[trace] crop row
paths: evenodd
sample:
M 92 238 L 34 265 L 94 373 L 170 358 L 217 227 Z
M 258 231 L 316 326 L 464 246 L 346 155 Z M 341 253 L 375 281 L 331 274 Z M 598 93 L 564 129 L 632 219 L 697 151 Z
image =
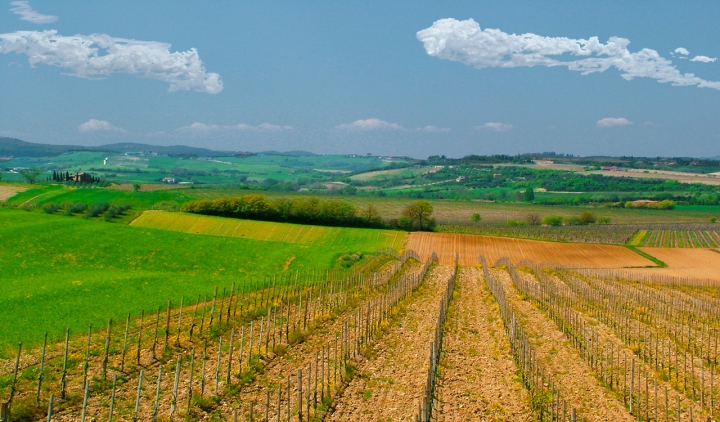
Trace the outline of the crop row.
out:
M 645 420 L 657 420 L 671 418 L 714 417 L 718 411 L 718 393 L 714 379 L 717 375 L 717 307 L 673 289 L 658 289 L 635 283 L 623 282 L 597 277 L 585 277 L 566 271 L 550 271 L 536 268 L 524 277 L 511 270 L 517 288 L 525 294 L 557 324 L 593 368 L 598 378 L 621 398 L 631 413 Z
M 720 233 L 714 230 L 651 230 L 646 232 L 644 236 L 639 242 L 641 246 L 660 247 L 669 247 L 692 248 L 699 247 L 703 248 L 712 247 L 717 247 L 720 243 Z
M 139 319 L 128 318 L 121 330 L 110 323 L 104 330 L 89 331 L 85 340 L 67 335 L 64 343 L 44 345 L 42 350 L 25 353 L 20 349 L 14 362 L 3 362 L 4 375 L 0 377 L 0 394 L 8 399 L 15 418 L 36 417 L 50 406 L 57 420 L 80 418 L 86 411 L 132 417 L 152 415 L 220 411 L 219 405 L 237 389 L 248 385 L 277 358 L 304 341 L 330 320 L 345 317 L 343 328 L 334 343 L 342 342 L 342 349 L 330 348 L 330 343 L 318 350 L 327 362 L 332 360 L 336 377 L 340 367 L 336 355 L 348 356 L 352 339 L 368 338 L 381 315 L 387 315 L 392 300 L 397 300 L 399 292 L 407 292 L 412 282 L 408 279 L 398 280 L 396 274 L 408 259 L 416 256 L 409 252 L 382 273 L 363 273 L 336 280 L 319 278 L 275 280 L 263 289 L 237 292 L 232 289 L 229 295 L 215 296 L 210 301 L 199 301 L 193 306 L 168 307 L 151 314 L 142 313 Z M 146 389 L 153 383 L 158 384 L 155 401 Z M 376 295 L 375 303 L 367 302 Z

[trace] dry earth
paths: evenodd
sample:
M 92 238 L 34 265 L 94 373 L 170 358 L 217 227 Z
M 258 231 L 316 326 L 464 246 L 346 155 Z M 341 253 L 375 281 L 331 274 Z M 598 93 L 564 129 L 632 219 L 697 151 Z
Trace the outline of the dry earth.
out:
M 0 201 L 3 201 L 8 199 L 20 192 L 27 190 L 26 188 L 18 187 L 14 186 L 0 185 Z
M 441 374 L 437 392 L 440 405 L 440 421 L 482 420 L 487 421 L 526 421 L 531 413 L 528 395 L 516 374 L 518 369 L 513 360 L 498 307 L 482 279 L 482 272 L 477 268 L 461 268 L 459 275 L 446 329 L 441 366 Z
M 423 395 L 429 364 L 430 345 L 433 340 L 439 309 L 440 299 L 453 270 L 451 266 L 439 266 L 433 269 L 426 282 L 408 305 L 404 314 L 391 326 L 386 334 L 372 349 L 368 359 L 361 362 L 358 367 L 358 373 L 348 386 L 341 397 L 337 399 L 335 410 L 327 419 L 334 421 L 344 421 L 415 420 L 417 409 Z
M 615 268 L 651 266 L 656 264 L 624 247 L 611 245 L 559 243 L 499 237 L 442 233 L 414 232 L 408 237 L 407 248 L 415 251 L 426 260 L 433 251 L 437 252 L 441 264 L 447 265 L 453 263 L 457 252 L 460 257 L 460 265 L 471 266 L 476 264 L 479 255 L 484 255 L 489 263 L 495 263 L 499 258 L 506 256 L 516 263 L 523 259 L 527 259 L 537 262 L 552 262 L 567 266 L 590 268 Z
M 491 270 L 496 278 L 503 282 L 508 300 L 515 306 L 532 345 L 548 371 L 549 375 L 570 405 L 578 410 L 579 415 L 588 421 L 633 421 L 634 417 L 626 410 L 621 402 L 609 391 L 603 387 L 595 377 L 592 369 L 580 356 L 563 334 L 545 314 L 527 301 L 523 300 L 516 290 L 508 273 L 500 270 Z

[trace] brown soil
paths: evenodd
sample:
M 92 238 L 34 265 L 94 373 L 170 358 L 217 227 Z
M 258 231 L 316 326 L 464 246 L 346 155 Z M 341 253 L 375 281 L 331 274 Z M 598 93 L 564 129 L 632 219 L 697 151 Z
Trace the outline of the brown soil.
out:
M 482 279 L 482 272 L 476 268 L 462 268 L 459 274 L 443 345 L 445 352 L 441 358 L 441 375 L 438 386 L 439 412 L 441 421 L 481 420 L 496 421 L 526 421 L 531 413 L 528 395 L 516 374 L 517 369 L 510 352 L 510 345 L 505 334 L 498 307 Z
M 538 262 L 550 262 L 573 267 L 602 268 L 613 268 L 655 266 L 653 262 L 624 247 L 611 245 L 561 243 L 487 236 L 440 233 L 417 232 L 410 234 L 406 248 L 416 251 L 424 260 L 436 251 L 442 265 L 453 264 L 457 252 L 460 257 L 460 265 L 472 266 L 477 264 L 479 255 L 483 254 L 491 265 L 504 256 L 510 258 L 513 263 L 526 259 Z
M 591 368 L 580 356 L 563 334 L 545 314 L 530 303 L 519 296 L 507 272 L 499 270 L 491 270 L 496 278 L 503 283 L 509 302 L 515 306 L 531 343 L 537 354 L 541 359 L 555 385 L 569 405 L 577 409 L 579 416 L 588 421 L 633 421 L 634 417 L 626 410 L 621 402 L 609 391 L 604 388 L 595 377 Z
M 645 247 L 639 249 L 659 259 L 667 264 L 667 268 L 647 269 L 632 270 L 642 273 L 662 274 L 672 276 L 715 279 L 720 280 L 720 253 L 710 249 L 694 248 L 657 248 Z
M 28 189 L 20 187 L 14 186 L 0 185 L 0 201 L 4 201 L 12 197 L 18 193 L 26 190 Z
M 369 357 L 358 365 L 358 374 L 350 383 L 341 397 L 337 399 L 334 413 L 328 416 L 328 420 L 336 421 L 359 420 L 414 420 L 425 386 L 429 364 L 430 345 L 433 340 L 439 309 L 440 299 L 453 270 L 450 266 L 440 266 L 433 269 L 426 282 L 407 306 L 406 311 L 369 353 Z

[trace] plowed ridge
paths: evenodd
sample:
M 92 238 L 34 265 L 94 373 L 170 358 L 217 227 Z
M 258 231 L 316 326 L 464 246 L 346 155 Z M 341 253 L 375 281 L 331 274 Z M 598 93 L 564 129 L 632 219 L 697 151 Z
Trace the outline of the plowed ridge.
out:
M 450 313 L 444 341 L 444 353 L 441 360 L 441 375 L 437 393 L 440 404 L 439 421 L 483 420 L 526 421 L 531 412 L 528 395 L 516 375 L 518 369 L 513 360 L 498 308 L 482 279 L 482 273 L 476 268 L 462 268 L 459 273 L 454 301 Z
M 484 255 L 489 263 L 493 263 L 505 255 L 515 263 L 525 259 L 537 262 L 552 262 L 570 267 L 591 268 L 616 268 L 654 266 L 653 262 L 624 247 L 609 245 L 560 243 L 498 237 L 444 233 L 414 232 L 408 238 L 407 248 L 418 252 L 424 260 L 431 255 L 433 251 L 437 252 L 441 264 L 448 265 L 454 263 L 455 255 L 459 253 L 460 265 L 467 266 L 475 265 L 480 254 Z
M 369 359 L 358 365 L 358 374 L 350 383 L 342 396 L 338 398 L 334 413 L 326 419 L 334 421 L 363 420 L 369 421 L 388 420 L 415 420 L 417 409 L 423 394 L 428 371 L 430 345 L 433 339 L 439 308 L 439 298 L 442 294 L 453 271 L 453 267 L 441 266 L 434 269 L 419 294 L 407 307 L 407 312 L 373 348 Z

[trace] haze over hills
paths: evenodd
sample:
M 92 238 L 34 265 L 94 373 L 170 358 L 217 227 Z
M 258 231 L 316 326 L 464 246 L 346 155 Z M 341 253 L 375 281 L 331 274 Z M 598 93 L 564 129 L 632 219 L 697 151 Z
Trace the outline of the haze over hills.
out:
M 26 142 L 19 139 L 4 137 L 0 137 L 0 157 L 38 157 L 55 155 L 70 151 L 103 151 L 119 153 L 145 151 L 150 151 L 163 154 L 208 156 L 231 155 L 238 154 L 238 151 L 220 151 L 204 148 L 191 147 L 183 145 L 167 146 L 162 146 L 137 143 L 116 143 L 97 146 L 55 145 Z M 290 151 L 286 152 L 274 151 L 264 151 L 259 153 L 296 156 L 312 156 L 316 154 L 306 151 Z

